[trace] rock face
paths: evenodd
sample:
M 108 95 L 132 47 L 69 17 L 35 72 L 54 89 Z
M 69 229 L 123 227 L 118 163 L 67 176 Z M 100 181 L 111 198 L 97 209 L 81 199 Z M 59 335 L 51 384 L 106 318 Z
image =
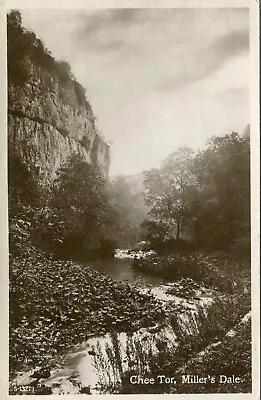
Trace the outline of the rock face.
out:
M 22 65 L 26 65 L 27 76 L 22 84 L 17 84 L 9 73 L 8 92 L 8 130 L 9 154 L 17 155 L 27 166 L 36 166 L 44 179 L 51 180 L 55 177 L 57 169 L 65 162 L 68 157 L 74 153 L 79 153 L 86 162 L 97 165 L 104 176 L 108 176 L 110 161 L 110 153 L 108 144 L 101 138 L 96 127 L 94 114 L 90 105 L 83 94 L 83 87 L 70 76 L 61 81 L 61 77 L 31 60 L 22 56 Z

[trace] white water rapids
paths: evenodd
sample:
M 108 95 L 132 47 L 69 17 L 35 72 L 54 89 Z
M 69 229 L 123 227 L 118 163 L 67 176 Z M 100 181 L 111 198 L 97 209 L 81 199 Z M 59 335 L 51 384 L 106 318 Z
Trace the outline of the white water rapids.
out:
M 162 327 L 156 325 L 149 328 L 143 328 L 139 330 L 131 335 L 126 333 L 108 334 L 102 337 L 95 337 L 68 350 L 67 354 L 62 363 L 61 368 L 52 370 L 49 378 L 40 381 L 51 388 L 53 394 L 78 394 L 83 387 L 89 387 L 90 393 L 95 394 L 101 393 L 100 387 L 117 387 L 117 383 L 121 381 L 121 374 L 128 370 L 130 365 L 143 376 L 146 371 L 146 360 L 150 357 L 151 351 L 155 355 L 161 351 L 157 346 L 158 341 L 165 343 L 169 350 L 177 348 L 177 337 L 173 328 L 169 325 Z M 185 335 L 196 335 L 198 332 L 197 320 L 200 309 L 206 315 L 208 306 L 212 303 L 211 292 L 207 295 L 201 296 L 200 289 L 197 295 L 197 299 L 189 300 L 168 294 L 166 291 L 172 287 L 170 284 L 148 288 L 140 288 L 140 292 L 149 292 L 162 301 L 163 305 L 168 303 L 177 306 L 175 314 L 180 328 Z M 30 385 L 32 370 L 17 376 L 13 383 L 19 386 L 24 385 Z M 145 362 L 140 362 L 140 355 L 142 351 L 142 358 Z

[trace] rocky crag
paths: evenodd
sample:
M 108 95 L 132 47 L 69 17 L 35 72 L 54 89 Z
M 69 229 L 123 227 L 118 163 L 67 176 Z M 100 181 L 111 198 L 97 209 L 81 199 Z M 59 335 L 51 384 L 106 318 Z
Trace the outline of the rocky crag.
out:
M 91 106 L 85 96 L 85 90 L 74 78 L 67 63 L 56 61 L 44 47 L 42 43 L 35 35 L 24 28 L 21 23 L 20 15 L 13 13 L 8 22 L 8 133 L 9 155 L 17 155 L 28 167 L 35 166 L 42 177 L 51 181 L 55 176 L 56 172 L 69 156 L 75 153 L 79 153 L 86 162 L 97 165 L 104 176 L 108 176 L 110 161 L 110 155 L 109 146 L 101 137 L 95 123 L 95 117 Z

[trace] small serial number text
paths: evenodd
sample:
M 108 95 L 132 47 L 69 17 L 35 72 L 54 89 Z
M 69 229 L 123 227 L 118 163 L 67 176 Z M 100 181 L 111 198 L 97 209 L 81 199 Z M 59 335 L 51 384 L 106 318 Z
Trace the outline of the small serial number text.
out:
M 14 385 L 10 388 L 15 392 L 33 392 L 35 391 L 35 387 L 34 386 L 26 385 Z

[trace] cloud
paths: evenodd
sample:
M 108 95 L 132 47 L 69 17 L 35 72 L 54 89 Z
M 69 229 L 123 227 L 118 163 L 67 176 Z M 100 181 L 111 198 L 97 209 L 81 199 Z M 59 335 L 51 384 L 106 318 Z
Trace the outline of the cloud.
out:
M 56 58 L 64 59 L 70 63 L 77 79 L 87 89 L 87 93 L 97 117 L 97 125 L 103 132 L 107 140 L 113 140 L 112 149 L 111 173 L 134 173 L 158 165 L 168 154 L 179 146 L 187 144 L 193 148 L 203 145 L 209 136 L 235 131 L 241 132 L 249 121 L 249 104 L 248 9 L 133 9 L 45 11 L 31 10 L 23 13 L 27 26 L 40 36 Z
M 147 46 L 151 46 L 152 41 L 156 45 L 167 44 L 172 46 L 173 44 L 177 45 L 186 41 L 189 36 L 193 36 L 193 30 L 197 28 L 197 20 L 201 10 L 167 9 L 131 9 L 120 9 L 97 11 L 95 13 L 83 12 L 79 19 L 78 24 L 79 29 L 76 33 L 78 42 L 92 50 L 112 50 L 113 52 L 118 48 L 120 51 L 123 47 L 128 51 L 142 52 Z M 188 25 L 192 28 L 192 32 L 182 29 L 183 25 Z
M 133 9 L 117 9 L 113 10 L 105 10 L 93 12 L 91 14 L 87 11 L 83 12 L 78 18 L 79 28 L 77 32 L 77 38 L 81 44 L 86 45 L 91 48 L 98 50 L 109 50 L 113 51 L 121 48 L 126 45 L 126 39 L 125 34 L 121 35 L 120 32 L 128 30 L 132 26 L 141 22 L 146 14 L 141 10 Z
M 80 17 L 77 30 L 71 38 L 80 53 L 84 51 L 89 53 L 95 68 L 102 68 L 118 70 L 115 74 L 120 77 L 127 76 L 134 86 L 139 85 L 142 90 L 169 93 L 187 86 L 206 78 L 218 69 L 231 58 L 248 50 L 248 23 L 246 10 L 237 10 L 163 9 L 118 9 L 116 10 L 106 10 L 89 13 L 85 11 Z
M 199 51 L 189 56 L 186 65 L 183 65 L 183 69 L 172 77 L 160 85 L 159 89 L 167 92 L 181 88 L 201 79 L 205 78 L 222 67 L 223 64 L 230 59 L 240 54 L 248 53 L 249 47 L 249 33 L 246 29 L 245 31 L 237 31 L 226 34 L 214 41 L 213 43 Z
M 162 20 L 162 18 L 166 17 L 170 10 L 140 9 L 134 9 L 128 8 L 126 9 L 109 9 L 95 12 L 90 14 L 88 11 L 83 12 L 80 17 L 81 31 L 79 32 L 81 35 L 88 34 L 95 34 L 102 29 L 109 29 L 107 30 L 122 28 L 128 28 L 129 26 L 142 23 L 148 20 L 156 22 L 158 20 Z M 170 12 L 172 15 L 172 10 Z

